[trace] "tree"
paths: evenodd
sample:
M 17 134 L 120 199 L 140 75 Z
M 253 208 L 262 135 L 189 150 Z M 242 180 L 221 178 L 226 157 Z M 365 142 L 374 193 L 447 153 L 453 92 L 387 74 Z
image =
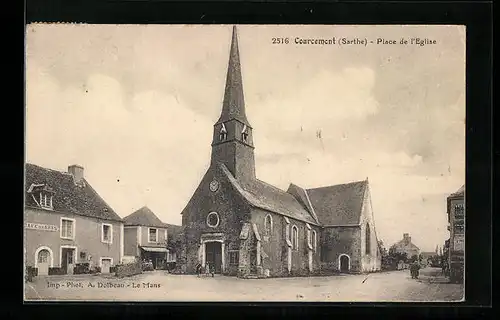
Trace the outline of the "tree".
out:
M 399 252 L 394 246 L 389 249 L 386 262 L 388 269 L 394 270 L 397 269 L 398 264 L 400 261 L 404 263 L 408 262 L 407 253 L 403 252 Z

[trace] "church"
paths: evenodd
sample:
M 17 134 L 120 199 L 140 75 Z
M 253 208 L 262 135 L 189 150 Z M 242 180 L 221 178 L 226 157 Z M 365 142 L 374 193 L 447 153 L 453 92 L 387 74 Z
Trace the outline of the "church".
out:
M 213 127 L 212 148 L 210 165 L 191 198 L 182 212 L 183 242 L 181 254 L 184 272 L 194 273 L 198 264 L 211 266 L 218 274 L 238 276 L 243 278 L 297 276 L 320 274 L 373 272 L 380 269 L 381 254 L 379 249 L 372 209 L 368 179 L 351 183 L 308 189 L 293 184 L 285 191 L 257 179 L 254 154 L 253 129 L 246 116 L 238 43 L 237 28 L 233 27 L 227 75 L 221 115 Z

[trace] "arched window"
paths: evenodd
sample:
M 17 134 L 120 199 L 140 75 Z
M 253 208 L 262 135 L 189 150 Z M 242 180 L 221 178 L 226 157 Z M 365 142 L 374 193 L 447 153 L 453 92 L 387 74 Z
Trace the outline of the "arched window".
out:
M 266 236 L 270 236 L 272 235 L 273 227 L 273 223 L 272 218 L 270 214 L 268 214 L 265 218 L 265 234 Z
M 223 123 L 219 134 L 219 140 L 222 141 L 226 140 L 227 136 L 227 132 L 226 128 L 224 124 Z
M 365 254 L 370 254 L 371 252 L 370 247 L 371 249 L 371 236 L 370 227 L 368 223 L 366 224 L 365 237 Z
M 312 230 L 311 234 L 312 240 L 311 239 L 313 250 L 315 253 L 317 249 L 317 234 L 315 230 Z
M 242 140 L 245 142 L 247 142 L 248 136 L 248 129 L 246 125 L 244 125 L 244 126 L 241 133 L 242 137 Z
M 297 226 L 293 225 L 292 228 L 292 249 L 297 250 L 298 250 L 298 230 Z

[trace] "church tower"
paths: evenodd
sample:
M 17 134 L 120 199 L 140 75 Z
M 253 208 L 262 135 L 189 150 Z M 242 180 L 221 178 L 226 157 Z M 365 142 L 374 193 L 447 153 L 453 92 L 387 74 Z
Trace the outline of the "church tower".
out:
M 221 115 L 217 122 L 214 125 L 212 148 L 211 165 L 219 163 L 224 163 L 236 179 L 243 183 L 255 179 L 255 168 L 254 149 L 252 132 L 252 128 L 246 116 L 238 45 L 237 28 L 233 25 L 232 37 L 224 96 Z

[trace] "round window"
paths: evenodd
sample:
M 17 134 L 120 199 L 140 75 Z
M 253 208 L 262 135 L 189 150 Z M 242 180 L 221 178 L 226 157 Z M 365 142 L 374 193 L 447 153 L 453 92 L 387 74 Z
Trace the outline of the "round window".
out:
M 207 219 L 207 225 L 210 227 L 214 228 L 218 226 L 219 222 L 219 217 L 217 213 L 216 212 L 212 212 L 208 214 Z

